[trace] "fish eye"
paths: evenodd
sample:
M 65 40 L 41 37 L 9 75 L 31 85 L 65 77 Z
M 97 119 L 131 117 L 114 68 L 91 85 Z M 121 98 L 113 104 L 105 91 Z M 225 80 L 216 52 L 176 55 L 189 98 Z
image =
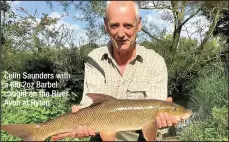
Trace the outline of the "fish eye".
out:
M 176 111 L 177 109 L 175 106 L 173 110 Z

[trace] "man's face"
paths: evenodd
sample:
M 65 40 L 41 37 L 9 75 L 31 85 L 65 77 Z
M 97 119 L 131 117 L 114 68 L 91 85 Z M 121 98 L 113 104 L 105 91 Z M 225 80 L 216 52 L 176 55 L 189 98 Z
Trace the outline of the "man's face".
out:
M 135 9 L 133 3 L 132 5 L 127 3 L 128 4 L 126 4 L 122 6 L 117 6 L 117 4 L 113 6 L 110 5 L 108 12 L 108 16 L 109 18 L 105 20 L 105 30 L 108 32 L 113 46 L 120 51 L 124 52 L 132 49 L 135 47 L 135 43 L 137 34 L 141 29 L 141 19 L 137 19 Z

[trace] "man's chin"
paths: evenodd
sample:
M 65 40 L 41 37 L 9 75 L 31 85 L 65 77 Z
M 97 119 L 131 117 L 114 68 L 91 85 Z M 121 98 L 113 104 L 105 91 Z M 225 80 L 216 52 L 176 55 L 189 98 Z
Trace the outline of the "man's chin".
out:
M 129 46 L 125 45 L 118 45 L 118 48 L 117 46 L 118 51 L 122 51 L 120 52 L 124 51 L 122 52 L 129 51 L 131 48 Z

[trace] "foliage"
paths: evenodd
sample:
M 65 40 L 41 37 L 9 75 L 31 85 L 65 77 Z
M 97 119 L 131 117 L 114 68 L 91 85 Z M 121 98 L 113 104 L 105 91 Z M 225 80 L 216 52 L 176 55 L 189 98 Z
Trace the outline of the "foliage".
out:
M 29 74 L 38 74 L 42 73 L 47 74 L 56 74 L 56 68 L 54 63 L 47 57 L 43 56 L 39 54 L 37 54 L 30 59 L 25 61 L 22 66 L 24 67 L 23 72 L 23 73 L 25 72 Z M 37 80 L 31 79 L 21 79 L 22 83 L 24 81 L 28 82 L 32 83 L 30 82 L 36 83 L 36 81 L 41 81 L 39 82 L 44 83 L 48 82 L 53 83 L 57 81 L 57 78 L 52 78 L 54 79 L 35 79 Z M 52 90 L 56 90 L 56 88 L 45 87 L 47 88 L 42 88 L 46 90 L 44 91 L 52 92 Z
M 74 19 L 83 21 L 85 23 L 85 27 L 84 28 L 86 31 L 86 35 L 88 39 L 89 43 L 95 43 L 105 34 L 103 29 L 104 29 L 102 25 L 103 25 L 103 20 L 101 19 L 104 15 L 105 8 L 106 2 L 104 1 L 60 1 L 59 4 L 62 5 L 64 11 L 71 13 L 73 13 L 69 11 L 72 6 L 74 10 L 77 11 L 77 14 L 74 14 L 74 11 L 72 17 L 73 15 Z M 53 6 L 52 2 L 47 2 L 51 9 Z
M 228 39 L 229 41 L 228 36 L 228 23 L 229 25 L 228 21 L 229 15 L 229 11 L 228 9 L 224 11 L 223 10 L 222 15 L 217 23 L 216 28 L 213 33 L 214 35 L 221 34 L 226 36 L 227 38 L 227 43 L 229 42 Z
M 179 93 L 184 93 L 186 94 L 188 90 L 186 90 L 186 83 L 187 83 L 191 80 L 196 77 L 197 73 L 203 69 L 203 67 L 220 58 L 219 54 L 225 47 L 217 42 L 216 38 L 212 40 L 207 43 L 203 51 L 200 55 L 200 57 L 198 61 L 195 60 L 195 53 L 197 46 L 198 48 L 198 44 L 197 40 L 189 39 L 191 38 L 186 38 L 184 37 L 180 39 L 180 43 L 179 48 L 175 50 L 177 51 L 173 51 L 169 48 L 169 44 L 172 40 L 172 35 L 168 35 L 161 41 L 163 42 L 156 42 L 158 41 L 151 42 L 145 41 L 140 44 L 144 46 L 147 48 L 152 49 L 163 57 L 164 57 L 165 61 L 167 65 L 169 77 L 169 95 L 173 94 L 173 98 L 178 96 L 180 97 Z
M 158 53 L 164 57 L 167 64 L 169 75 L 169 93 L 171 93 L 175 102 L 181 102 L 181 104 L 193 110 L 192 123 L 185 131 L 181 130 L 182 134 L 181 139 L 184 140 L 203 140 L 227 140 L 226 135 L 228 131 L 227 127 L 220 128 L 219 132 L 217 127 L 227 126 L 223 124 L 228 120 L 222 115 L 227 115 L 227 113 L 223 107 L 227 106 L 228 102 L 228 98 L 227 77 L 225 73 L 224 67 L 224 63 L 220 60 L 220 51 L 224 50 L 224 46 L 220 44 L 214 39 L 206 44 L 204 49 L 197 63 L 193 57 L 195 53 L 195 50 L 198 45 L 198 41 L 185 38 L 181 38 L 180 44 L 178 49 L 174 52 L 169 49 L 167 42 L 171 42 L 171 36 L 169 35 L 161 42 L 146 42 L 146 41 L 141 44 L 148 48 L 153 49 Z M 218 109 L 221 113 L 220 115 L 215 114 L 215 110 Z M 219 122 L 218 119 L 224 119 Z M 215 135 L 219 135 L 214 138 Z
M 211 113 L 211 114 L 208 118 L 203 121 L 196 121 L 194 122 L 188 127 L 183 130 L 180 137 L 180 140 L 185 141 L 228 141 L 228 106 L 225 106 L 221 107 L 216 107 L 212 108 Z
M 99 47 L 95 44 L 89 44 L 83 46 L 79 48 L 72 48 L 66 49 L 68 48 L 60 49 L 59 51 L 54 49 L 50 47 L 44 49 L 39 53 L 28 51 L 18 51 L 14 49 L 9 46 L 3 46 L 3 63 L 2 65 L 4 70 L 11 72 L 24 73 L 22 72 L 33 73 L 49 73 L 54 74 L 67 73 L 71 75 L 71 79 L 57 79 L 55 80 L 53 79 L 49 81 L 53 82 L 58 81 L 58 88 L 60 91 L 68 89 L 70 94 L 69 97 L 69 103 L 76 104 L 80 102 L 82 96 L 83 88 L 84 65 L 84 62 L 88 53 L 93 49 Z M 52 91 L 48 87 L 47 90 Z M 44 80 L 47 81 L 49 80 Z
M 46 13 L 42 13 L 42 15 L 39 20 L 37 17 L 38 10 L 36 9 L 34 13 L 35 14 L 30 14 L 27 10 L 22 7 L 16 10 L 20 12 L 25 16 L 21 16 L 21 15 L 17 13 L 10 17 L 5 17 L 7 18 L 5 23 L 11 23 L 4 26 L 4 35 L 5 39 L 10 46 L 15 49 L 20 50 L 29 50 L 33 52 L 41 52 L 45 48 L 55 46 L 56 49 L 58 49 L 66 47 L 66 45 L 71 46 L 72 46 L 74 38 L 77 38 L 73 35 L 73 31 L 69 26 L 62 23 L 59 21 L 66 15 L 62 15 L 58 18 L 53 18 L 47 14 Z
M 198 77 L 193 79 L 187 86 L 187 89 L 190 90 L 190 94 L 191 99 L 189 103 L 189 108 L 191 108 L 193 112 L 192 120 L 192 124 L 188 127 L 182 131 L 180 138 L 181 140 L 190 141 L 228 141 L 228 90 L 227 83 L 228 79 L 226 77 L 222 62 L 216 61 L 206 66 L 198 73 Z
M 222 63 L 215 63 L 205 67 L 204 69 L 199 72 L 199 77 L 195 79 L 193 79 L 187 87 L 190 91 L 191 101 L 189 102 L 189 106 L 195 111 L 198 119 L 203 119 L 209 115 L 212 108 L 216 106 L 216 107 L 220 107 L 224 106 L 228 104 L 228 90 L 227 83 L 228 79 L 226 77 Z
M 18 51 L 14 49 L 8 44 L 1 46 L 2 50 L 2 62 L 0 63 L 2 63 L 1 67 L 2 65 L 2 70 L 6 70 L 11 72 L 12 70 L 12 72 L 19 71 L 19 72 L 22 71 L 24 66 L 22 65 L 25 61 L 30 59 L 31 57 L 32 59 L 32 52 L 28 51 L 27 52 L 23 51 Z
M 54 118 L 68 111 L 70 111 L 71 105 L 67 103 L 67 98 L 63 97 L 42 97 L 38 95 L 38 92 L 43 90 L 38 90 L 36 91 L 32 89 L 34 88 L 28 89 L 24 89 L 11 87 L 6 85 L 11 83 L 15 80 L 10 80 L 3 78 L 1 81 L 3 87 L 1 89 L 2 94 L 1 105 L 2 119 L 1 117 L 2 123 L 3 124 L 20 124 L 27 123 L 25 124 L 34 123 L 41 123 Z M 27 100 L 33 100 L 46 102 L 49 101 L 49 105 L 42 105 L 38 106 L 32 105 L 23 105 L 22 102 Z M 16 141 L 20 140 L 20 139 L 7 134 L 7 133 L 2 131 L 1 134 L 1 140 L 4 141 Z M 23 92 L 21 91 L 26 91 L 27 93 L 26 97 L 21 95 L 13 96 L 9 95 L 15 92 Z M 5 101 L 19 101 L 22 103 L 19 105 L 10 105 Z M 29 92 L 33 92 L 35 96 L 29 96 Z M 3 75 L 7 72 L 3 72 L 2 75 Z
M 43 72 L 48 73 L 62 73 L 66 72 L 71 75 L 71 79 L 58 79 L 58 91 L 68 91 L 69 94 L 67 98 L 59 97 L 52 98 L 35 96 L 36 97 L 10 97 L 8 92 L 19 91 L 23 91 L 22 87 L 19 89 L 5 86 L 1 88 L 2 94 L 2 124 L 15 123 L 40 123 L 53 118 L 70 110 L 71 105 L 80 103 L 83 90 L 84 62 L 89 52 L 98 47 L 94 42 L 105 33 L 99 31 L 102 29 L 98 21 L 103 15 L 105 6 L 105 2 L 74 1 L 68 2 L 60 2 L 67 11 L 70 6 L 74 6 L 76 10 L 80 10 L 76 19 L 88 22 L 86 28 L 89 39 L 89 44 L 82 45 L 78 48 L 72 41 L 75 37 L 71 34 L 71 30 L 65 25 L 57 28 L 50 28 L 56 26 L 60 18 L 52 18 L 43 12 L 40 22 L 36 18 L 36 10 L 34 15 L 28 13 L 24 8 L 19 8 L 26 16 L 22 17 L 15 14 L 8 8 L 8 15 L 6 17 L 6 23 L 4 30 L 5 43 L 2 47 L 2 68 L 9 73 L 14 72 L 24 73 L 22 72 L 39 73 Z M 184 132 L 181 136 L 182 140 L 227 140 L 228 127 L 227 120 L 224 115 L 227 114 L 228 95 L 227 81 L 219 53 L 227 47 L 215 38 L 211 38 L 211 32 L 209 32 L 206 42 L 202 46 L 201 52 L 198 53 L 198 59 L 196 55 L 197 50 L 201 44 L 196 40 L 190 38 L 180 37 L 176 48 L 170 48 L 174 40 L 174 35 L 166 35 L 165 29 L 164 31 L 155 30 L 156 38 L 150 41 L 145 40 L 140 44 L 147 48 L 152 49 L 164 57 L 166 62 L 169 73 L 169 93 L 175 101 L 190 98 L 191 102 L 188 102 L 188 107 L 192 109 L 194 118 L 193 123 Z M 49 100 L 52 104 L 46 107 L 42 106 L 37 107 L 33 106 L 16 106 L 4 105 L 6 99 L 13 100 L 24 100 L 28 99 L 43 100 Z M 6 132 L 2 132 L 2 140 L 6 141 L 19 139 L 9 136 Z M 214 21 L 213 26 L 217 21 L 216 13 L 206 13 L 209 14 L 211 22 Z M 9 83 L 16 80 L 8 80 L 1 78 L 2 84 Z M 36 92 L 43 90 L 32 88 L 25 90 Z M 161 5 L 159 1 L 157 6 L 166 8 L 166 5 Z M 65 140 L 73 140 L 68 138 Z M 184 4 L 186 2 L 179 2 Z
M 83 89 L 84 75 L 84 63 L 89 52 L 91 52 L 93 49 L 98 48 L 98 45 L 91 43 L 92 44 L 88 44 L 81 46 L 83 47 L 77 48 L 64 49 L 59 53 L 61 54 L 57 56 L 61 57 L 55 61 L 59 60 L 58 64 L 57 65 L 57 72 L 68 72 L 71 76 L 71 78 L 66 80 L 59 80 L 59 85 L 60 83 L 59 89 L 61 90 L 65 88 L 69 88 L 69 93 L 71 94 L 69 97 L 69 102 L 73 104 L 79 104 L 82 98 Z

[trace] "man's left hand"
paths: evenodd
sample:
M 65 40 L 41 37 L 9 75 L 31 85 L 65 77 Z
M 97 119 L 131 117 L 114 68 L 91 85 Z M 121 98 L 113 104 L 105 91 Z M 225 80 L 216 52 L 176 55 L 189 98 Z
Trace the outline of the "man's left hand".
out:
M 166 112 L 160 112 L 158 116 L 157 117 L 157 122 L 158 128 L 162 128 L 170 126 L 175 125 L 179 122 L 177 121 L 181 121 L 175 118 L 176 117 L 171 116 Z M 171 102 L 172 102 L 172 98 L 170 97 L 165 100 Z

